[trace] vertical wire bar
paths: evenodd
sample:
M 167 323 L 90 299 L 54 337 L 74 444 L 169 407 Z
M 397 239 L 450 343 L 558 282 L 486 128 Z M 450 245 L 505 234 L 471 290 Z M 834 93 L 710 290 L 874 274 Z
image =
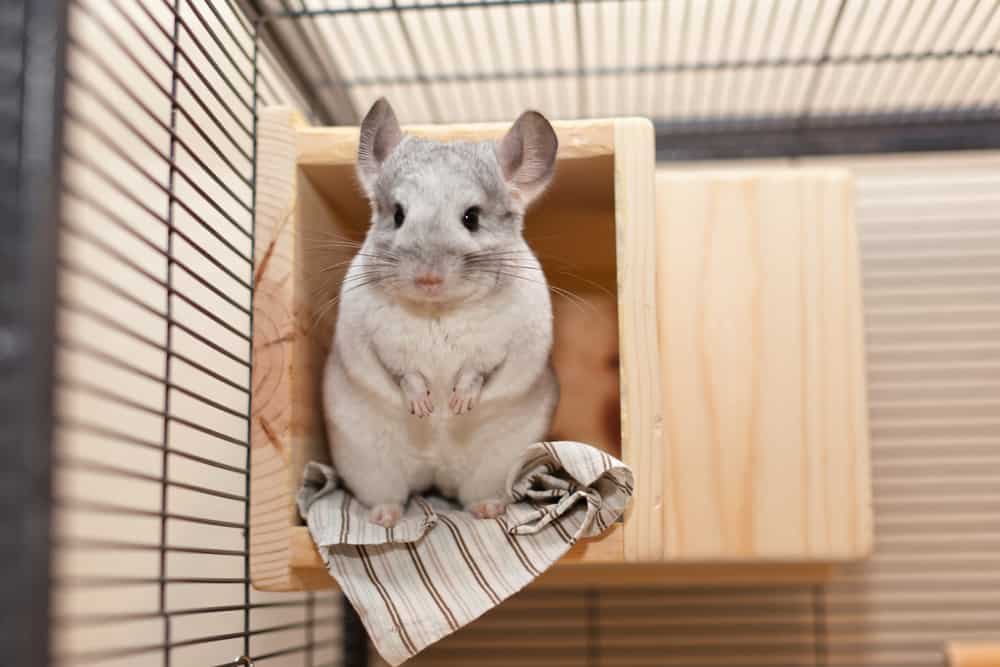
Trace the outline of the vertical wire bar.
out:
M 667 40 L 669 28 L 669 15 L 671 4 L 667 3 L 661 3 L 661 9 L 660 34 L 657 52 L 663 54 L 663 59 L 657 58 L 654 64 L 654 68 L 661 66 L 665 67 L 668 63 L 669 59 L 664 57 L 667 52 Z M 651 101 L 651 114 L 656 118 L 666 118 L 667 115 L 664 108 L 664 92 L 666 88 L 666 83 L 669 79 L 670 74 L 662 74 L 662 79 L 658 82 L 662 85 L 652 85 L 654 90 Z
M 637 50 L 637 54 L 635 60 L 635 68 L 638 70 L 644 67 L 647 63 L 646 58 L 648 35 L 647 22 L 648 24 L 648 2 L 645 0 L 641 0 L 639 19 L 639 36 Z M 634 89 L 634 96 L 632 103 L 636 113 L 641 114 L 645 114 L 646 112 L 640 99 L 640 91 L 643 87 L 645 79 L 641 76 L 637 74 L 635 78 Z
M 687 48 L 687 37 L 689 32 L 691 9 L 691 0 L 685 0 L 682 11 L 680 44 L 678 50 L 677 61 L 678 67 L 688 64 L 686 56 Z M 686 73 L 680 72 L 677 75 L 677 101 L 678 113 L 682 118 L 685 112 L 684 105 L 687 90 L 686 82 Z
M 879 93 L 880 89 L 877 83 L 880 79 L 879 74 L 891 65 L 887 63 L 880 68 L 878 63 L 873 60 L 863 69 L 853 85 L 853 92 L 847 100 L 844 109 L 845 113 L 849 113 L 856 109 L 867 91 Z M 867 44 L 858 52 L 860 57 L 874 56 L 879 40 L 887 23 L 890 3 L 886 3 L 877 19 Z M 890 55 L 915 3 L 915 0 L 909 0 L 896 27 L 895 36 L 883 53 Z M 875 83 L 869 87 L 868 83 L 873 75 L 877 77 Z
M 763 115 L 759 110 L 763 99 L 761 95 L 766 87 L 765 83 L 779 74 L 771 68 L 758 69 L 761 79 L 760 84 L 751 87 L 749 93 L 750 97 L 747 101 L 747 107 L 751 110 L 749 114 L 758 117 Z M 769 13 L 766 20 L 757 59 L 760 63 L 767 59 L 767 49 L 772 42 L 771 37 L 776 24 L 778 0 L 772 0 Z M 757 93 L 753 94 L 755 89 Z
M 253 308 L 255 293 L 253 277 L 253 268 L 251 265 L 250 296 L 251 309 L 249 324 L 251 339 L 248 376 L 250 389 L 247 393 L 246 422 L 246 433 L 247 441 L 245 465 L 246 474 L 244 496 L 246 500 L 244 507 L 244 582 L 243 586 L 244 608 L 244 633 L 243 638 L 244 656 L 251 655 L 250 648 L 251 609 L 250 600 L 250 561 L 251 539 L 250 532 L 251 480 L 251 451 L 250 443 L 252 424 L 251 415 L 253 392 L 253 341 L 254 321 Z M 258 143 L 258 129 L 259 123 L 257 90 L 259 74 L 259 38 L 260 18 L 253 24 L 253 58 L 252 95 L 253 101 L 252 168 L 251 207 L 253 211 L 251 222 L 251 258 L 255 258 L 256 227 L 255 227 L 257 195 Z
M 451 25 L 449 10 L 442 9 L 437 12 L 437 16 L 442 27 L 446 42 L 442 47 L 442 51 L 449 55 L 452 63 L 464 63 L 465 60 L 455 38 L 454 31 Z M 463 76 L 469 75 L 468 71 L 462 71 L 456 66 L 455 71 L 460 76 L 456 78 L 454 92 L 456 97 L 462 100 L 463 106 L 468 101 L 470 107 L 473 111 L 465 111 L 469 115 L 461 120 L 470 121 L 481 120 L 484 114 L 482 109 L 485 102 L 481 95 L 471 94 L 464 97 L 459 86 L 459 79 Z M 478 65 L 479 56 L 473 48 L 474 69 L 481 72 L 482 68 Z
M 161 460 L 162 478 L 160 500 L 159 567 L 159 586 L 158 607 L 163 621 L 163 667 L 170 667 L 172 655 L 172 621 L 166 614 L 167 559 L 169 475 L 169 438 L 171 406 L 171 388 L 173 315 L 172 311 L 174 234 L 176 201 L 174 195 L 176 172 L 178 86 L 179 82 L 178 61 L 180 30 L 180 0 L 172 0 L 174 10 L 172 32 L 170 105 L 169 124 L 170 128 L 168 177 L 167 223 L 167 239 L 166 254 L 167 258 L 165 315 L 164 386 L 162 441 L 163 450 Z
M 776 58 L 781 59 L 792 59 L 790 46 L 798 21 L 803 2 L 800 0 L 796 0 L 785 31 L 784 38 L 777 51 Z M 793 70 L 792 66 L 778 69 L 770 79 L 770 85 L 762 87 L 762 99 L 766 104 L 766 100 L 774 100 L 774 106 L 769 110 L 771 114 L 778 113 L 777 103 L 779 94 L 788 72 Z
M 919 73 L 922 64 L 921 60 L 912 60 L 903 64 L 896 76 L 890 78 L 886 85 L 889 85 L 885 98 L 888 102 L 893 100 L 903 81 L 909 81 L 909 75 L 915 72 Z M 918 21 L 917 26 L 908 42 L 907 46 L 903 48 L 903 53 L 913 53 L 930 23 L 929 18 L 936 6 L 934 2 L 926 2 L 926 9 Z M 940 22 L 941 25 L 946 25 L 957 4 L 957 0 L 953 0 Z M 904 85 L 903 90 L 907 89 Z
M 728 45 L 732 43 L 732 30 L 736 4 L 735 0 L 727 3 L 728 7 L 724 21 L 719 61 L 727 65 L 722 70 L 718 72 L 706 88 L 705 108 L 709 109 L 713 99 L 719 99 L 718 88 L 722 85 L 722 90 L 726 90 L 726 86 L 732 79 L 733 67 L 729 65 L 729 50 Z M 725 109 L 720 104 L 716 116 L 720 118 L 725 114 Z
M 412 60 L 416 78 L 420 85 L 419 87 L 424 96 L 430 115 L 430 122 L 438 122 L 441 117 L 437 102 L 430 89 L 430 83 L 419 57 L 409 29 L 405 22 L 397 0 L 391 0 L 391 4 L 410 56 Z
M 700 70 L 696 67 L 691 70 L 689 75 L 691 78 L 690 97 L 691 105 L 691 116 L 697 116 L 698 100 L 700 96 L 701 84 L 703 78 L 709 76 L 714 76 L 714 73 L 710 73 L 708 69 Z M 700 40 L 696 48 L 696 52 L 703 54 L 707 53 L 710 36 L 714 4 L 713 0 L 709 0 L 705 3 Z M 698 58 L 696 57 L 693 64 L 697 65 Z
M 958 70 L 954 75 L 945 79 L 944 88 L 941 98 L 943 102 L 942 107 L 942 113 L 946 113 L 945 111 L 948 97 L 950 96 L 958 82 L 965 77 L 962 76 L 970 62 L 977 63 L 982 63 L 981 59 L 971 56 L 955 61 Z M 993 5 L 988 14 L 980 23 L 975 36 L 971 39 L 969 49 L 976 49 L 976 43 L 980 41 L 991 23 L 998 9 L 1000 9 L 1000 0 L 995 0 Z M 966 89 L 971 88 L 971 85 L 967 85 Z M 971 84 L 979 77 L 977 75 Z
M 521 43 L 519 38 L 513 8 L 508 4 L 504 13 L 506 23 L 508 30 L 508 37 L 512 48 L 509 49 L 511 53 L 515 72 L 523 72 L 527 69 L 521 57 L 522 53 Z M 518 107 L 522 106 L 521 97 L 518 95 L 513 98 L 517 101 Z M 516 75 L 512 75 L 510 80 L 515 80 Z M 528 80 L 524 79 L 525 88 Z
M 950 69 L 946 60 L 940 64 L 935 70 L 927 75 L 924 81 L 925 86 L 913 86 L 914 94 L 920 94 L 920 91 L 927 91 L 923 104 L 914 104 L 918 110 L 927 110 L 933 98 L 932 94 L 945 71 Z M 955 45 L 959 43 L 971 19 L 981 4 L 981 0 L 975 0 L 959 22 L 959 26 L 953 36 L 953 40 L 944 44 L 946 51 L 955 51 Z M 912 103 L 916 102 L 911 95 L 907 101 Z
M 614 105 L 611 111 L 618 116 L 629 111 L 623 109 L 623 105 L 627 92 L 629 75 L 627 74 L 626 59 L 626 13 L 627 3 L 623 1 L 612 4 L 618 15 L 618 26 L 617 37 L 618 45 L 615 62 L 613 62 L 610 69 L 619 73 L 614 75 L 616 86 L 616 93 L 613 98 Z
M 574 16 L 574 29 L 576 52 L 576 67 L 578 79 L 577 84 L 577 108 L 578 116 L 582 118 L 586 117 L 588 113 L 586 101 L 586 84 L 584 74 L 584 53 L 582 39 L 582 20 L 580 0 L 573 0 Z
M 522 8 L 526 16 L 531 46 L 531 65 L 525 70 L 537 70 L 542 59 L 542 51 L 538 36 L 538 27 L 535 15 L 535 6 L 527 6 Z M 532 82 L 538 100 L 531 105 L 537 108 L 541 106 L 547 114 L 551 114 L 548 90 L 548 83 L 542 76 L 535 76 Z
M 740 45 L 736 57 L 738 62 L 747 62 L 750 57 L 750 42 L 757 10 L 759 4 L 758 0 L 751 0 L 744 27 L 744 31 Z M 739 108 L 743 100 L 743 94 L 751 82 L 747 81 L 756 74 L 754 69 L 744 70 L 742 77 L 736 79 L 738 84 L 738 89 L 734 91 L 733 102 L 733 108 L 736 115 L 743 115 Z
M 490 101 L 482 100 L 489 117 L 484 116 L 481 120 L 495 120 L 495 115 L 500 109 L 500 103 L 497 93 L 499 82 L 484 81 L 478 82 L 488 94 Z M 475 69 L 482 77 L 487 73 L 488 61 L 480 59 L 480 50 L 473 47 L 471 51 Z M 472 21 L 470 17 L 471 9 L 458 9 L 468 40 L 474 35 Z M 456 46 L 456 59 L 460 52 Z M 471 79 L 475 82 L 476 76 Z
M 800 128 L 807 125 L 812 114 L 812 109 L 819 87 L 820 80 L 823 76 L 826 66 L 830 59 L 830 54 L 834 40 L 842 23 L 847 0 L 840 0 L 833 21 L 825 39 L 823 47 L 814 69 L 807 82 L 800 112 L 796 124 Z

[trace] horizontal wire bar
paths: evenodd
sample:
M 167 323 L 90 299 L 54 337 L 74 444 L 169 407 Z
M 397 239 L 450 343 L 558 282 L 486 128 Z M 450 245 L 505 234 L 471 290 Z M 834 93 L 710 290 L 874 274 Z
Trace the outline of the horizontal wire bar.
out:
M 248 474 L 246 469 L 221 462 L 155 442 L 136 437 L 101 425 L 80 421 L 66 416 L 56 416 L 55 423 L 67 429 L 115 440 L 128 444 L 158 451 L 165 451 L 172 455 L 223 470 L 242 475 Z
M 251 658 L 255 662 L 261 662 L 271 659 L 302 652 L 312 649 L 321 648 L 328 646 L 339 645 L 340 641 L 339 639 L 330 639 L 274 651 L 268 653 L 256 655 Z
M 108 64 L 104 57 L 70 35 L 66 38 L 73 49 L 83 55 L 115 83 L 119 90 L 126 95 L 152 119 L 159 124 L 186 149 L 189 154 L 198 159 L 197 152 L 188 147 L 175 130 L 165 123 L 133 91 L 133 87 L 123 81 L 114 67 Z M 215 155 L 221 159 L 241 181 L 252 187 L 250 179 L 238 169 L 228 156 L 181 105 L 175 105 L 176 110 L 183 115 L 206 144 L 212 148 Z M 154 78 L 153 74 L 138 61 L 133 60 L 134 64 L 141 69 L 149 81 L 167 100 L 171 100 L 171 93 Z M 244 154 L 249 162 L 250 155 Z
M 170 414 L 169 420 L 173 422 L 190 428 L 237 446 L 245 448 L 249 447 L 248 436 L 244 439 L 234 438 L 218 431 L 204 426 L 196 422 Z M 249 421 L 247 415 L 243 415 L 242 419 Z
M 168 319 L 164 314 L 99 275 L 74 264 L 60 259 L 59 264 L 65 270 L 88 280 L 108 290 L 164 322 L 177 328 L 203 344 L 249 369 L 250 364 L 217 344 L 186 326 Z M 172 355 L 193 366 L 228 385 L 245 392 L 249 392 L 249 388 L 237 383 L 183 354 L 170 351 Z M 168 352 L 166 346 L 160 344 L 153 343 L 160 351 Z M 123 328 L 116 329 L 131 336 L 131 330 Z M 114 322 L 114 319 L 104 316 L 103 323 Z M 143 342 L 152 340 L 147 338 Z
M 261 19 L 267 21 L 271 20 L 313 18 L 346 14 L 360 14 L 433 10 L 482 8 L 499 8 L 503 7 L 560 4 L 574 4 L 576 0 L 460 0 L 453 3 L 444 2 L 410 3 L 402 3 L 394 2 L 390 5 L 380 5 L 370 4 L 362 6 L 349 5 L 344 7 L 294 10 L 289 10 L 268 13 Z M 581 4 L 600 4 L 611 0 L 582 0 Z M 617 4 L 622 4 L 625 0 L 612 0 Z
M 170 44 L 175 53 L 186 61 L 194 74 L 231 118 L 246 134 L 248 138 L 253 139 L 253 131 L 242 122 L 236 112 L 228 106 L 218 90 L 208 79 L 187 53 L 181 46 L 179 39 L 175 40 L 171 35 L 155 18 L 146 3 L 135 3 L 148 18 Z M 180 70 L 180 65 L 174 65 L 161 53 L 151 43 L 146 35 L 142 33 L 141 37 L 170 69 L 179 82 L 181 82 L 192 95 L 196 95 L 193 88 L 183 76 Z M 109 0 L 123 17 L 136 31 L 140 30 L 131 18 L 126 15 L 116 0 Z M 253 107 L 232 87 L 231 91 L 253 118 Z M 223 80 L 231 86 L 227 78 L 223 76 Z
M 245 557 L 248 552 L 241 550 L 233 550 L 171 545 L 167 544 L 133 542 L 95 538 L 56 537 L 55 542 L 59 548 L 77 548 L 91 550 L 105 549 L 110 550 L 167 551 L 167 552 L 206 555 L 215 555 L 231 557 Z M 234 579 L 225 583 L 242 583 L 244 579 Z
M 191 577 L 122 577 L 100 576 L 82 576 L 78 577 L 57 578 L 52 581 L 56 586 L 66 588 L 100 588 L 123 587 L 169 584 L 195 584 L 199 585 L 222 584 L 241 584 L 246 582 L 245 578 L 213 578 Z
M 281 608 L 306 607 L 306 600 L 295 601 L 256 603 L 189 608 L 174 610 L 139 612 L 128 612 L 99 614 L 57 616 L 52 620 L 57 624 L 66 626 L 89 625 L 96 625 L 108 623 L 120 623 L 161 618 L 171 618 L 196 615 L 235 612 L 264 609 Z
M 736 70 L 871 64 L 877 64 L 954 59 L 983 59 L 1000 55 L 1000 50 L 991 48 L 976 50 L 929 52 L 910 54 L 874 54 L 834 57 L 824 60 L 813 58 L 782 58 L 758 60 L 709 61 L 688 63 L 571 68 L 520 69 L 488 72 L 427 74 L 420 76 L 385 76 L 349 79 L 335 82 L 318 80 L 317 85 L 325 87 L 331 86 L 348 87 L 402 85 L 411 85 L 419 83 L 470 83 L 519 79 L 587 77 Z
M 84 118 L 71 109 L 66 109 L 65 116 L 85 129 L 90 132 L 123 161 L 147 179 L 151 185 L 162 192 L 170 200 L 179 206 L 204 229 L 238 257 L 248 264 L 252 264 L 252 259 L 238 248 L 217 229 L 174 192 L 155 177 L 102 129 L 92 122 Z M 233 218 L 227 213 L 222 213 L 223 217 L 237 230 L 247 238 L 251 238 L 252 233 L 245 229 Z M 208 200 L 207 196 L 200 188 L 196 188 L 202 196 Z M 166 163 L 171 164 L 168 158 Z M 217 207 L 218 203 L 212 206 Z
M 75 75 L 71 69 L 67 71 L 67 80 L 94 99 L 102 108 L 116 118 L 129 129 L 132 134 L 168 163 L 176 165 L 176 161 L 172 163 L 168 155 L 164 154 L 149 138 L 132 123 L 119 108 L 111 103 L 102 92 L 98 90 L 83 78 Z M 232 188 L 201 159 L 197 151 L 193 150 L 176 131 L 158 117 L 143 103 L 136 99 L 136 104 L 165 132 L 176 142 L 184 148 L 201 169 L 207 175 L 232 198 L 237 205 L 252 214 L 252 209 Z M 234 171 L 236 175 L 249 185 L 249 181 L 240 174 Z M 210 199 L 209 203 L 216 207 L 220 206 Z M 207 198 L 198 187 L 196 189 L 202 196 Z M 185 180 L 191 179 L 184 173 Z
M 79 379 L 58 376 L 57 380 L 62 385 L 98 398 L 122 405 L 154 416 L 163 417 L 170 421 L 193 429 L 204 434 L 240 447 L 249 447 L 248 443 L 244 440 L 238 439 L 193 421 L 173 415 L 168 415 L 161 409 L 151 407 L 105 388 Z
M 66 224 L 65 228 L 72 234 L 85 241 L 162 288 L 167 295 L 175 296 L 217 324 L 246 342 L 251 343 L 251 337 L 237 329 L 222 318 L 183 292 L 171 286 L 165 281 L 157 277 L 101 239 L 71 224 Z M 249 364 L 246 360 L 226 350 L 203 336 L 190 327 L 160 312 L 160 318 L 244 366 L 249 368 Z M 104 280 L 100 275 L 83 268 L 71 262 L 78 273 L 90 275 L 97 279 Z
M 85 316 L 101 324 L 133 339 L 143 343 L 163 352 L 167 352 L 166 346 L 151 339 L 123 325 L 116 320 L 100 312 L 88 307 L 71 302 L 60 296 L 59 303 L 60 307 Z M 250 392 L 249 388 L 233 381 L 182 353 L 173 350 L 170 355 L 218 381 L 246 394 Z
M 156 383 L 168 390 L 173 390 L 190 397 L 208 406 L 241 419 L 247 419 L 244 411 L 234 409 L 169 380 L 164 379 L 162 375 L 150 372 L 129 363 L 105 351 L 84 343 L 63 337 L 57 336 L 57 344 L 62 347 L 109 364 L 119 369 L 133 374 Z
M 212 111 L 204 101 L 187 83 L 172 64 L 159 52 L 141 29 L 134 22 L 129 16 L 124 15 L 126 21 L 129 22 L 135 32 L 158 57 L 161 62 L 181 81 L 197 103 L 213 123 L 229 140 L 237 151 L 241 153 L 248 162 L 252 162 L 252 157 Z M 106 21 L 80 4 L 76 4 L 89 18 L 99 25 L 105 35 L 152 81 L 156 81 L 156 77 L 145 67 L 118 35 L 118 31 L 113 29 Z M 184 110 L 182 105 L 174 105 L 196 128 L 200 125 Z M 170 99 L 174 98 L 167 93 Z M 253 136 L 248 133 L 249 138 Z
M 119 466 L 69 457 L 59 456 L 60 465 L 70 468 L 90 472 L 113 475 L 134 480 L 153 482 L 225 499 L 241 502 L 247 502 L 245 496 L 220 491 L 197 485 L 170 479 L 164 479 L 162 475 L 152 475 L 138 472 Z
M 169 224 L 165 218 L 137 197 L 133 191 L 120 183 L 105 169 L 89 158 L 82 156 L 66 144 L 63 149 L 66 156 L 83 166 L 95 174 L 111 188 L 137 206 L 154 219 L 188 244 L 202 257 L 248 291 L 252 290 L 251 284 L 236 274 L 222 262 L 184 232 Z M 65 188 L 72 188 L 72 184 L 67 184 Z
M 77 498 L 57 496 L 52 499 L 57 507 L 66 510 L 129 516 L 139 516 L 151 518 L 159 518 L 203 525 L 241 530 L 246 529 L 246 524 L 178 513 L 149 510 L 128 506 Z
M 217 296 L 247 316 L 251 314 L 251 309 L 241 304 L 188 265 L 170 254 L 165 250 L 140 233 L 125 221 L 123 217 L 114 212 L 109 208 L 92 197 L 84 194 L 71 185 L 65 184 L 63 190 L 64 194 L 74 198 L 102 215 L 115 226 L 141 243 L 146 247 L 164 258 L 167 262 L 180 268 L 193 279 Z
M 169 643 L 151 644 L 132 647 L 125 647 L 118 649 L 110 649 L 66 654 L 59 657 L 59 664 L 70 664 L 74 665 L 108 661 L 114 659 L 118 659 L 155 652 L 158 652 L 219 641 L 242 638 L 245 633 L 237 632 L 187 640 L 173 641 Z M 233 667 L 233 663 L 228 663 L 229 667 Z

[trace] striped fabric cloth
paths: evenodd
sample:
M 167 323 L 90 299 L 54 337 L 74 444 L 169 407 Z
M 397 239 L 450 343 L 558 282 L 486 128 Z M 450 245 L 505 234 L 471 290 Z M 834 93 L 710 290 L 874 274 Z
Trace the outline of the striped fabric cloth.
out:
M 413 498 L 398 525 L 389 530 L 367 521 L 365 508 L 338 485 L 333 468 L 312 462 L 305 469 L 304 482 L 298 497 L 299 509 L 330 572 L 357 611 L 378 651 L 391 665 L 399 665 L 430 644 L 458 630 L 527 585 L 560 558 L 579 538 L 597 536 L 620 518 L 632 494 L 633 476 L 624 464 L 600 450 L 584 444 L 564 441 L 533 444 L 507 481 L 513 503 L 499 519 L 481 520 L 440 498 Z

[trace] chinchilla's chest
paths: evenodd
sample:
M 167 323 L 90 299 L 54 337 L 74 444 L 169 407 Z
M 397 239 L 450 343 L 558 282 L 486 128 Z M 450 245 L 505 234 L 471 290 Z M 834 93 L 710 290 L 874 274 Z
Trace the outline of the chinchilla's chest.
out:
M 478 367 L 484 364 L 488 367 L 492 359 L 502 357 L 508 341 L 495 317 L 479 312 L 461 316 L 423 317 L 403 312 L 394 317 L 372 322 L 373 342 L 382 358 L 387 362 L 402 369 L 418 369 L 428 378 L 446 378 L 450 382 L 461 368 L 471 363 Z

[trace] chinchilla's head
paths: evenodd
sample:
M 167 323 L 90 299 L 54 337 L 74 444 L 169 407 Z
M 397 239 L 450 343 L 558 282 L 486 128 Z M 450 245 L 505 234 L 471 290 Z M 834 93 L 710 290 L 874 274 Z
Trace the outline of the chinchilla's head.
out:
M 361 278 L 400 299 L 413 302 L 455 303 L 480 298 L 516 279 L 544 281 L 527 246 L 522 237 L 524 209 L 543 192 L 553 175 L 558 142 L 550 123 L 539 112 L 524 112 L 500 141 L 445 143 L 403 135 L 391 106 L 380 98 L 366 115 L 361 128 L 357 166 L 358 177 L 371 203 L 371 225 L 364 248 L 365 272 Z

